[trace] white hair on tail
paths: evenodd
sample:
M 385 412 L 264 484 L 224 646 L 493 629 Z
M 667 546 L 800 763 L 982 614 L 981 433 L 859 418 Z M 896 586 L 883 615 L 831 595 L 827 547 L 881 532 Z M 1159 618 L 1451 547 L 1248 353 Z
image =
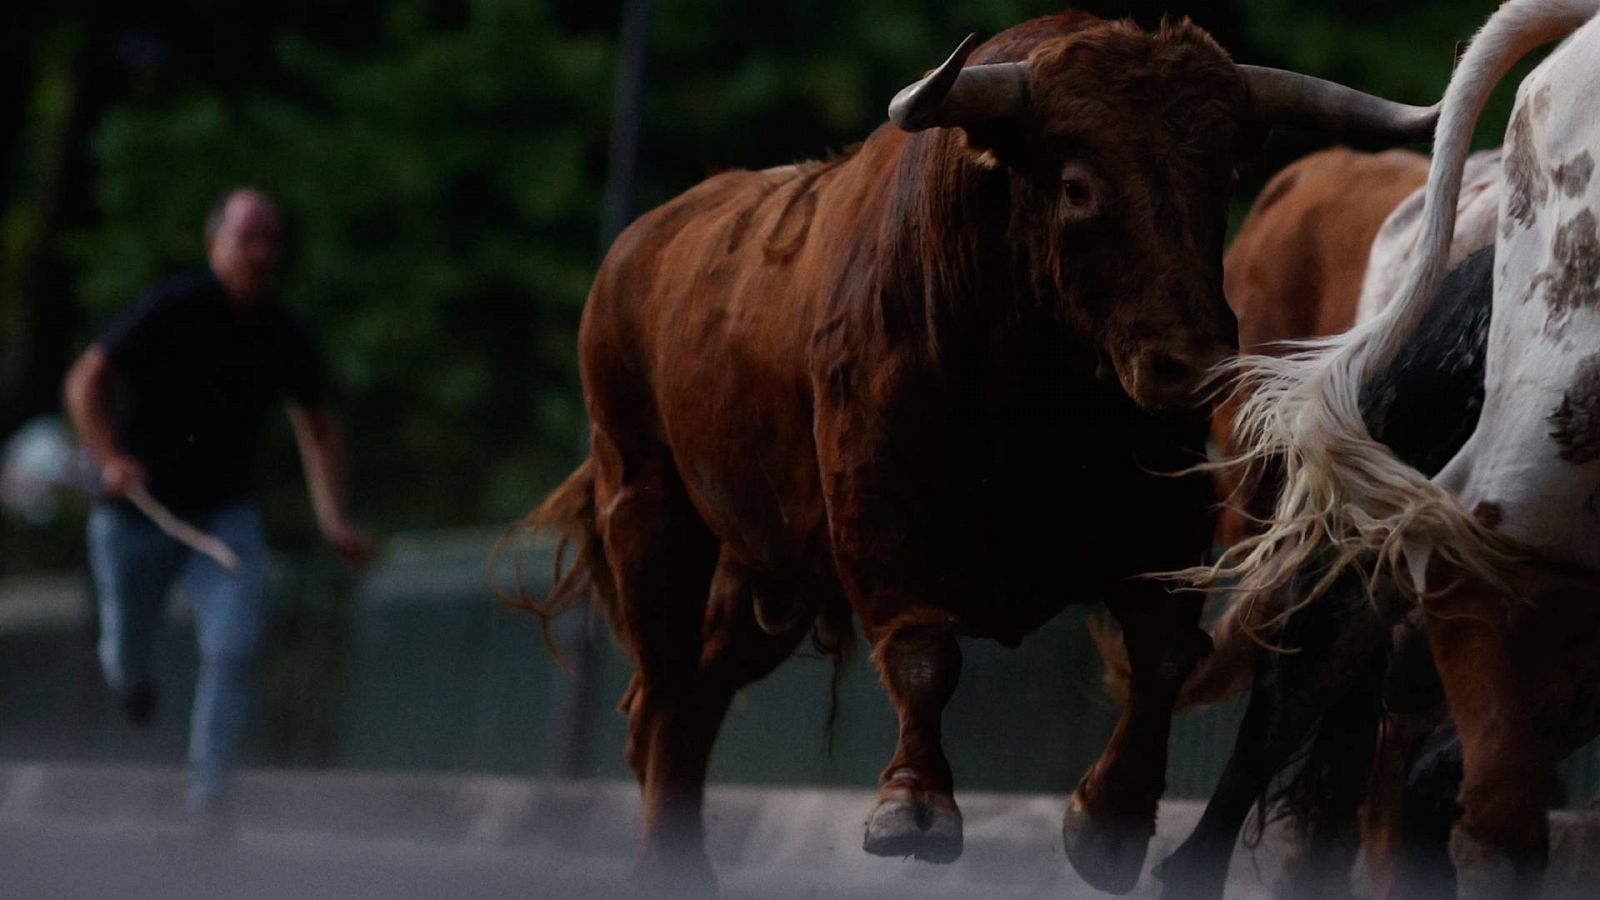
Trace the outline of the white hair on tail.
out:
M 1339 336 L 1296 344 L 1297 352 L 1284 358 L 1249 356 L 1234 361 L 1244 402 L 1235 423 L 1239 465 L 1280 465 L 1283 488 L 1267 530 L 1233 547 L 1215 567 L 1183 573 L 1202 586 L 1218 586 L 1230 569 L 1243 590 L 1260 591 L 1282 588 L 1301 568 L 1313 563 L 1322 574 L 1306 603 L 1358 558 L 1372 553 L 1376 560 L 1369 585 L 1404 562 L 1413 592 L 1424 595 L 1427 563 L 1434 554 L 1491 584 L 1505 585 L 1522 553 L 1481 523 L 1453 497 L 1368 434 L 1360 409 L 1361 387 L 1389 363 L 1419 324 L 1442 280 L 1453 236 L 1463 169 L 1476 122 L 1494 86 L 1521 57 L 1540 45 L 1567 36 L 1600 11 L 1600 0 L 1510 0 L 1492 15 L 1461 58 L 1445 94 L 1428 178 L 1416 262 L 1395 298 L 1378 316 Z

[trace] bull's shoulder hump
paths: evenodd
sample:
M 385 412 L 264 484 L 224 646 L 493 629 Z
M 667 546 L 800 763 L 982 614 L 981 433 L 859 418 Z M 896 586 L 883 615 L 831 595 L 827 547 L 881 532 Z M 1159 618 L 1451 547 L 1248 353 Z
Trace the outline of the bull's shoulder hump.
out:
M 621 232 L 606 253 L 604 267 L 614 267 L 660 251 L 667 243 L 697 234 L 739 214 L 778 184 L 794 178 L 781 167 L 757 171 L 733 169 L 716 173 L 662 204 L 640 215 Z

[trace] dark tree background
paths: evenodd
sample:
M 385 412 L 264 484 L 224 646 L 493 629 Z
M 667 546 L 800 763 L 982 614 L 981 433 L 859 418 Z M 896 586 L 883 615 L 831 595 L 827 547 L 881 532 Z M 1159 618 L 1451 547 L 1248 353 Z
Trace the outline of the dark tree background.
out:
M 0 49 L 0 436 L 58 404 L 59 380 L 74 354 L 152 281 L 203 264 L 200 224 L 209 203 L 228 186 L 255 184 L 280 197 L 291 227 L 285 299 L 314 324 L 329 358 L 351 437 L 357 509 L 381 530 L 508 521 L 525 511 L 576 459 L 582 419 L 574 373 L 574 329 L 596 260 L 620 0 L 365 0 L 313 3 L 28 1 L 9 14 Z M 841 149 L 878 126 L 891 93 L 940 60 L 969 30 L 987 34 L 1060 5 L 1026 0 L 767 0 L 657 0 L 649 39 L 638 209 L 651 207 L 718 168 L 770 166 Z M 1241 61 L 1289 66 L 1418 103 L 1437 99 L 1448 77 L 1453 47 L 1493 11 L 1494 2 L 1094 0 L 1080 6 L 1154 26 L 1165 15 L 1194 17 Z M 292 454 L 279 428 L 267 506 L 283 540 L 303 539 L 308 520 Z M 1278 135 L 1245 178 L 1240 205 L 1274 169 L 1316 146 L 1314 135 Z M 0 566 L 51 559 L 38 539 L 8 542 Z M 1510 99 L 1506 88 L 1482 121 L 1480 144 L 1497 143 Z

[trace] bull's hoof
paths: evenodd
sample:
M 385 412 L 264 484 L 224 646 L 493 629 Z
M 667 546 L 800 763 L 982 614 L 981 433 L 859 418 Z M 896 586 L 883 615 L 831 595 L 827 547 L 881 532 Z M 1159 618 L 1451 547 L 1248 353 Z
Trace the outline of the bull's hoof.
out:
M 1449 851 L 1456 868 L 1458 897 L 1462 900 L 1520 900 L 1541 895 L 1545 861 L 1544 853 L 1515 853 L 1480 840 L 1459 825 L 1453 829 L 1449 843 Z
M 646 846 L 644 851 L 635 861 L 629 877 L 631 889 L 623 895 L 629 898 L 636 896 L 664 897 L 670 900 L 711 897 L 717 894 L 717 880 L 712 866 L 703 851 L 682 849 L 665 850 Z
M 1160 900 L 1221 900 L 1224 895 L 1227 862 L 1231 854 L 1231 847 L 1221 856 L 1222 866 L 1216 866 L 1213 860 L 1192 858 L 1193 854 L 1186 852 L 1186 846 L 1155 865 L 1150 874 L 1162 883 Z
M 869 854 L 888 857 L 911 857 L 930 863 L 950 863 L 960 857 L 963 849 L 962 817 L 951 795 L 910 789 L 901 789 L 889 793 L 881 799 L 867 820 L 863 848 Z
M 1149 842 L 1154 832 L 1153 822 L 1141 819 L 1126 819 L 1098 823 L 1084 809 L 1075 793 L 1070 801 L 1063 823 L 1063 835 L 1066 855 L 1081 878 L 1099 890 L 1115 894 L 1126 894 L 1137 885 L 1143 866 Z

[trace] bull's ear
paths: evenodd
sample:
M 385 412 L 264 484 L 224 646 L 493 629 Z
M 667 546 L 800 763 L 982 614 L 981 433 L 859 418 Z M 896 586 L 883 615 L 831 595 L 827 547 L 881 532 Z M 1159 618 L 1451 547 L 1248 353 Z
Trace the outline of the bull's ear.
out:
M 977 35 L 968 36 L 942 65 L 924 78 L 899 91 L 889 105 L 888 114 L 891 121 L 906 131 L 918 131 L 933 127 L 965 126 L 1017 117 L 1025 107 L 1029 96 L 1031 72 L 1027 64 L 1014 62 L 964 67 L 965 62 L 978 44 Z

